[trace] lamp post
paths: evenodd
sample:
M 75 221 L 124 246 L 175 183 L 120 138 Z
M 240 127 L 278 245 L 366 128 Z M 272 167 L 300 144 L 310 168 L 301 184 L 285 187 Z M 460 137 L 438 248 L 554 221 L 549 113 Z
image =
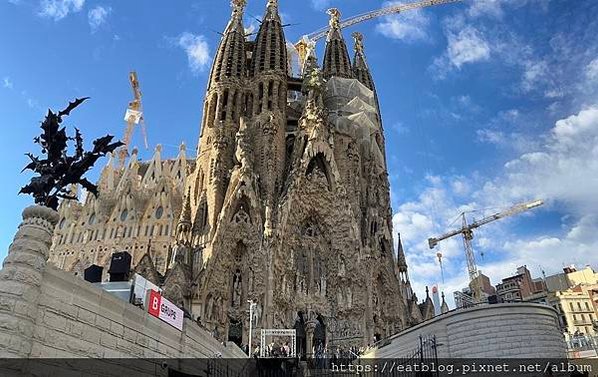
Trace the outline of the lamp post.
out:
M 256 303 L 252 300 L 248 300 L 249 306 L 249 335 L 248 356 L 251 357 L 252 353 L 252 340 L 253 320 L 253 314 Z

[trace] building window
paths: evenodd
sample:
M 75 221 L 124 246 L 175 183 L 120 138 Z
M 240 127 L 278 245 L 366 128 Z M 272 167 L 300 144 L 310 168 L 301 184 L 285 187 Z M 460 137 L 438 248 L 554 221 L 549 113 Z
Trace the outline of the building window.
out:
M 120 219 L 120 220 L 124 222 L 124 220 L 125 222 L 128 216 L 128 211 L 129 210 L 125 209 L 121 212 Z
M 164 211 L 163 207 L 161 206 L 159 206 L 156 210 L 155 215 L 156 219 L 161 219 L 163 215 Z
M 94 225 L 96 221 L 96 216 L 95 212 L 91 214 L 88 221 L 89 225 Z
M 572 302 L 570 302 L 570 307 L 571 311 L 574 311 L 574 306 Z
M 62 218 L 62 219 L 59 224 L 59 229 L 63 229 L 66 222 L 66 218 Z

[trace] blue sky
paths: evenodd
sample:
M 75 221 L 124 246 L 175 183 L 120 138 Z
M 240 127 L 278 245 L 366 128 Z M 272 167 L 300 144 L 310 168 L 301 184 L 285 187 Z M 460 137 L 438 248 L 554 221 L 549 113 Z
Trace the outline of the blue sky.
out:
M 380 98 L 385 131 L 393 205 L 395 232 L 401 232 L 416 289 L 422 297 L 424 285 L 440 282 L 440 270 L 433 251 L 426 249 L 426 238 L 444 232 L 462 210 L 503 208 L 509 204 L 536 198 L 545 198 L 548 204 L 534 212 L 487 226 L 477 232 L 474 247 L 485 255 L 477 258 L 481 269 L 496 283 L 524 263 L 535 273 L 555 273 L 568 263 L 598 265 L 598 43 L 598 2 L 591 0 L 471 0 L 371 21 L 345 31 L 351 49 L 350 32 L 357 29 L 365 34 L 366 52 Z M 47 107 L 58 109 L 75 96 L 93 97 L 76 111 L 66 124 L 79 126 L 88 140 L 108 133 L 123 136 L 123 113 L 131 96 L 127 75 L 132 68 L 139 73 L 150 145 L 163 144 L 165 156 L 175 156 L 179 142 L 186 141 L 190 151 L 195 151 L 208 70 L 222 31 L 231 13 L 227 0 L 161 2 L 70 0 L 0 0 L 0 116 L 2 120 L 0 198 L 3 213 L 0 219 L 0 260 L 4 257 L 19 222 L 21 210 L 33 200 L 16 194 L 29 177 L 19 173 Z M 327 24 L 326 7 L 337 6 L 346 17 L 392 3 L 357 0 L 323 0 L 301 1 L 279 0 L 288 40 L 292 41 Z M 459 238 L 442 243 L 446 279 L 441 289 L 449 292 L 467 283 L 466 268 Z M 267 1 L 249 0 L 245 18 L 248 29 L 255 28 Z M 137 133 L 133 144 L 143 145 Z M 142 156 L 148 158 L 152 151 L 142 151 Z M 473 213 L 479 217 L 490 210 Z M 98 168 L 90 175 L 97 178 Z

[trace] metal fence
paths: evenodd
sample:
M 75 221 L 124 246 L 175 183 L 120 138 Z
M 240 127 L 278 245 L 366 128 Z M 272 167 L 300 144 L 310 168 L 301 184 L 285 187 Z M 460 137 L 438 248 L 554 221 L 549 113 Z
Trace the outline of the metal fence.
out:
M 582 336 L 574 336 L 566 341 L 567 345 L 568 358 L 590 358 L 598 356 L 598 336 L 591 336 L 586 335 Z

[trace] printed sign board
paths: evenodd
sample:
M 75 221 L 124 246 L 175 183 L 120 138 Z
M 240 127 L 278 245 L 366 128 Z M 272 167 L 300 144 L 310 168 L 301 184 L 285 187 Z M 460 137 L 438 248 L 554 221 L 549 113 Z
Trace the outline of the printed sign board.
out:
M 142 117 L 142 113 L 139 111 L 131 109 L 127 109 L 125 115 L 124 120 L 128 122 L 130 121 L 131 122 L 138 125 Z
M 162 289 L 157 286 L 140 275 L 135 273 L 133 280 L 133 298 L 132 303 L 136 304 L 140 303 L 144 308 L 147 308 L 147 303 L 146 299 L 148 291 L 153 290 L 158 292 L 162 292 Z
M 147 302 L 148 304 L 148 312 L 153 316 L 158 318 L 176 328 L 182 331 L 184 314 L 180 308 L 162 296 L 159 292 L 150 289 Z

